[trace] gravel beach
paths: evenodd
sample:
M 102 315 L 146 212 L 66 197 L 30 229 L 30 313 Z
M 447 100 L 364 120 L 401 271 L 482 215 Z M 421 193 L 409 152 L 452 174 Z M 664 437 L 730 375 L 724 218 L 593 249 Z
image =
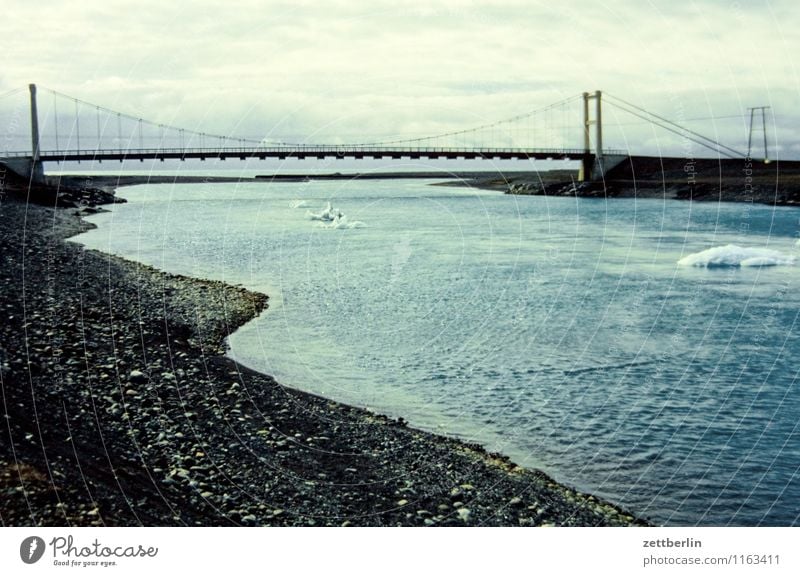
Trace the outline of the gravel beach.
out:
M 225 337 L 268 307 L 267 296 L 217 282 L 171 275 L 64 241 L 88 227 L 81 219 L 82 209 L 31 204 L 23 192 L 0 200 L 0 316 L 0 379 L 3 421 L 0 437 L 0 523 L 5 526 L 182 526 L 186 525 L 465 526 L 595 526 L 644 524 L 615 506 L 561 485 L 543 473 L 518 467 L 502 456 L 486 453 L 481 447 L 411 429 L 405 423 L 283 387 L 270 377 L 247 370 L 225 357 Z

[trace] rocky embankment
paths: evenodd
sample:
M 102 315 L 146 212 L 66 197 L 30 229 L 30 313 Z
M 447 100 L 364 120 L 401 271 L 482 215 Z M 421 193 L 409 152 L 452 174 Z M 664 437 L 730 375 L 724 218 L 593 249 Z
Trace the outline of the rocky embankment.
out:
M 0 433 L 0 524 L 5 525 L 178 525 L 437 525 L 586 526 L 641 524 L 613 505 L 563 486 L 542 473 L 517 467 L 502 456 L 487 453 L 479 447 L 415 430 L 401 422 L 282 387 L 270 377 L 249 371 L 225 357 L 224 337 L 267 307 L 267 297 L 238 287 L 161 273 L 151 268 L 82 248 L 64 239 L 86 228 L 78 208 L 51 208 L 6 195 L 0 204 L 0 316 L 0 381 L 4 425 Z
M 800 162 L 786 161 L 765 163 L 757 160 L 737 159 L 698 159 L 641 157 L 629 158 L 609 171 L 603 180 L 592 182 L 577 182 L 578 172 L 557 171 L 536 173 L 510 172 L 500 178 L 496 176 L 468 179 L 453 183 L 500 191 L 508 194 L 600 198 L 646 198 L 727 202 L 746 202 L 785 206 L 800 206 Z

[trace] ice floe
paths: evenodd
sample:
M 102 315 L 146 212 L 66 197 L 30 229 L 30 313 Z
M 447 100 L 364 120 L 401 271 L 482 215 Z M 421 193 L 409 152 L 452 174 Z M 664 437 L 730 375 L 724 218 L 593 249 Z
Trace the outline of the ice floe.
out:
M 716 267 L 752 267 L 794 265 L 796 258 L 776 250 L 764 248 L 742 247 L 731 244 L 712 248 L 686 256 L 678 261 L 679 265 L 711 268 Z

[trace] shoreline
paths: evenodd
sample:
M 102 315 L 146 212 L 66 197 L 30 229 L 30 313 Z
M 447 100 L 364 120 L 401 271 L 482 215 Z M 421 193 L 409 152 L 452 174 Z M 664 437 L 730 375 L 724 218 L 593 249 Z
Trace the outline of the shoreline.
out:
M 607 199 L 622 198 L 751 203 L 791 207 L 800 206 L 800 161 L 785 161 L 765 163 L 750 158 L 728 159 L 660 158 L 633 156 L 607 171 L 602 181 L 588 182 L 577 182 L 577 173 L 559 171 L 486 177 L 443 183 L 450 186 L 468 186 L 515 195 L 594 198 Z
M 42 207 L 9 197 L 0 203 L 4 267 L 0 302 L 7 314 L 0 355 L 4 407 L 8 424 L 0 450 L 0 522 L 4 525 L 182 526 L 186 525 L 535 526 L 647 525 L 611 503 L 559 484 L 546 474 L 514 465 L 506 456 L 487 453 L 482 447 L 407 427 L 403 422 L 282 386 L 272 378 L 243 367 L 226 356 L 225 337 L 266 308 L 268 297 L 219 282 L 177 276 L 65 241 L 91 225 L 81 219 L 82 209 Z
M 440 180 L 444 178 L 450 180 L 473 181 L 481 178 L 487 174 L 499 174 L 495 172 L 475 171 L 409 171 L 407 172 L 344 172 L 283 174 L 279 173 L 257 175 L 244 177 L 228 176 L 167 175 L 131 174 L 119 175 L 89 174 L 85 175 L 71 174 L 48 177 L 49 184 L 55 188 L 92 188 L 111 193 L 120 187 L 144 184 L 181 184 L 204 183 L 257 183 L 266 184 L 276 182 L 288 182 L 292 183 L 314 181 L 385 180 L 416 179 Z M 512 176 L 536 174 L 528 170 L 516 170 L 503 173 Z

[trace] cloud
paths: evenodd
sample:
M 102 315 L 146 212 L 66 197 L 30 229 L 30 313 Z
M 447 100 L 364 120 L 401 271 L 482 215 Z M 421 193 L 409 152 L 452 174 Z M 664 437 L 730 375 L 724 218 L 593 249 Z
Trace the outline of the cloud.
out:
M 501 2 L 454 1 L 433 5 L 427 2 L 279 2 L 185 3 L 91 0 L 83 3 L 6 1 L 10 25 L 0 41 L 6 58 L 0 92 L 34 81 L 80 98 L 162 121 L 225 132 L 233 126 L 260 133 L 288 130 L 335 137 L 367 130 L 380 134 L 405 134 L 454 129 L 523 112 L 567 96 L 600 88 L 673 118 L 679 102 L 688 117 L 739 115 L 750 105 L 769 105 L 787 123 L 797 125 L 794 106 L 800 87 L 793 58 L 800 47 L 799 32 L 791 24 L 795 7 L 789 0 L 766 3 L 724 2 Z M 785 150 L 798 149 L 792 131 L 781 130 Z M 741 121 L 721 129 L 728 137 L 741 139 Z M 633 141 L 640 137 L 631 123 L 624 133 Z M 713 130 L 720 126 L 697 124 L 692 127 Z

